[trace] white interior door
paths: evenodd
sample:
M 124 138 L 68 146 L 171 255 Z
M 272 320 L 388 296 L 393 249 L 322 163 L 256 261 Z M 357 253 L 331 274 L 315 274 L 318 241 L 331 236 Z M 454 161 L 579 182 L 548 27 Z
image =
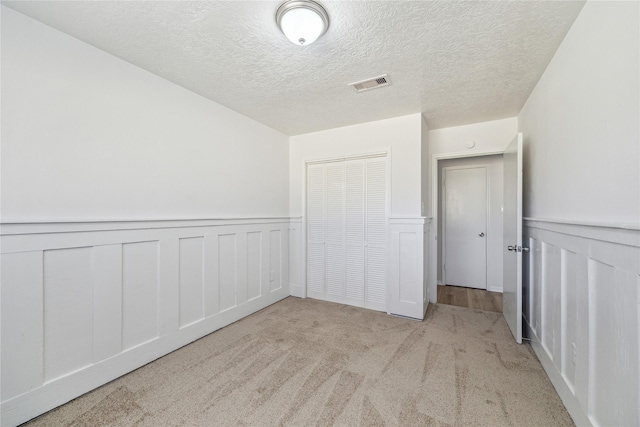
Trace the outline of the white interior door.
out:
M 503 251 L 504 256 L 503 267 L 503 314 L 516 341 L 522 344 L 522 251 L 527 249 L 522 246 L 523 158 L 523 143 L 522 134 L 518 133 L 508 146 L 504 154 L 504 213 L 503 240 L 505 247 Z
M 482 289 L 486 289 L 487 248 L 486 244 L 487 222 L 487 167 L 465 167 L 463 168 L 444 168 L 444 260 L 443 273 L 445 284 Z

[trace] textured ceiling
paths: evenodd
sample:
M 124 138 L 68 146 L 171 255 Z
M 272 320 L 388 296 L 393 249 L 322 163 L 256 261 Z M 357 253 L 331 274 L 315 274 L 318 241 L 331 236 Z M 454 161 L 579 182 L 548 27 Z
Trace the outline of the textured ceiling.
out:
M 289 135 L 293 135 L 358 123 L 421 112 L 432 129 L 516 116 L 585 2 L 579 1 L 340 1 L 321 1 L 330 16 L 330 27 L 326 34 L 312 45 L 300 47 L 289 42 L 276 26 L 274 16 L 280 1 L 8 1 L 3 4 Z M 386 73 L 390 76 L 394 85 L 358 94 L 346 84 Z

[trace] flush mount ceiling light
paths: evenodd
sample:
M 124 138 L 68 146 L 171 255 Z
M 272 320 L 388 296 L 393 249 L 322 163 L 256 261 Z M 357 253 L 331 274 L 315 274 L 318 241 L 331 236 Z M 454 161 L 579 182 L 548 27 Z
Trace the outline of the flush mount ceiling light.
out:
M 329 20 L 326 10 L 318 3 L 311 0 L 289 0 L 282 4 L 278 9 L 276 13 L 276 21 L 280 29 L 291 42 L 298 45 L 308 45 L 312 43 L 320 36 L 325 33 L 329 25 Z

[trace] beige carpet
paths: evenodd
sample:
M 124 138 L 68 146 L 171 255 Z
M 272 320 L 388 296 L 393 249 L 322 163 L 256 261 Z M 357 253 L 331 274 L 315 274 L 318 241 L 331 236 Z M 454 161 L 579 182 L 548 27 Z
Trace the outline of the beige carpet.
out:
M 430 305 L 425 322 L 403 319 L 372 311 L 309 299 L 305 300 L 290 297 L 89 393 L 30 422 L 28 426 L 161 426 L 280 425 L 303 426 L 317 425 L 524 426 L 551 426 L 574 425 L 529 345 L 515 345 L 501 314 L 444 305 Z

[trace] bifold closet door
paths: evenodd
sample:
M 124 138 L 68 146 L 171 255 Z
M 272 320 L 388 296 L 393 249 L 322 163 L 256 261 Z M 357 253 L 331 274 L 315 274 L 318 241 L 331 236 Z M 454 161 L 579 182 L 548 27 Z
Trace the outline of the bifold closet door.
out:
M 307 295 L 312 298 L 324 299 L 325 295 L 325 184 L 325 164 L 315 164 L 307 166 Z
M 365 189 L 366 164 L 364 159 L 355 160 L 345 161 L 345 189 L 346 193 L 345 212 L 345 258 L 346 262 L 345 279 L 346 286 L 344 303 L 359 306 L 364 306 L 365 292 Z
M 387 212 L 386 157 L 378 157 L 307 165 L 307 292 L 309 297 L 386 311 L 386 232 Z
M 386 312 L 387 278 L 387 184 L 386 171 L 387 163 L 385 157 L 366 159 L 366 223 L 365 238 L 366 258 L 365 307 Z
M 326 195 L 325 204 L 325 260 L 325 299 L 331 301 L 344 302 L 345 296 L 345 175 L 345 167 L 344 162 L 334 162 L 325 164 Z

